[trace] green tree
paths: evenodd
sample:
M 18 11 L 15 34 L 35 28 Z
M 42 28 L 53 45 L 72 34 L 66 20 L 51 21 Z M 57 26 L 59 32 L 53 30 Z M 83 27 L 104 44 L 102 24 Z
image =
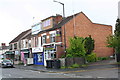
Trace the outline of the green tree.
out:
M 116 21 L 115 29 L 114 34 L 115 32 L 115 36 L 119 37 L 120 35 L 120 20 L 119 17 Z
M 107 38 L 107 43 L 108 43 L 107 47 L 111 47 L 119 51 L 118 49 L 120 48 L 120 38 L 114 35 L 110 36 Z
M 75 38 L 70 38 L 70 46 L 67 50 L 67 57 L 85 57 L 85 53 L 86 53 L 84 46 L 85 42 L 84 38 L 80 37 L 73 37 Z
M 94 39 L 91 38 L 91 35 L 88 36 L 90 37 L 86 37 L 85 40 L 85 46 L 84 46 L 86 51 L 86 55 L 87 55 L 91 54 L 94 49 Z
M 108 37 L 107 40 L 108 45 L 106 46 L 111 47 L 115 49 L 115 53 L 117 56 L 117 62 L 120 62 L 120 19 L 117 19 L 116 22 L 114 34 L 115 33 L 114 35 Z

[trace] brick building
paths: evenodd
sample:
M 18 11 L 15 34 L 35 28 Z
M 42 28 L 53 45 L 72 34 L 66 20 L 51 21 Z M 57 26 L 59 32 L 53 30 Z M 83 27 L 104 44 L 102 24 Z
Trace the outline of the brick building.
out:
M 84 37 L 88 37 L 90 34 L 91 36 L 95 41 L 95 48 L 94 52 L 98 55 L 96 56 L 102 57 L 109 56 L 113 54 L 113 49 L 111 48 L 106 47 L 107 44 L 106 43 L 107 37 L 112 34 L 112 26 L 110 25 L 106 25 L 102 24 L 94 23 L 82 12 L 79 13 L 74 15 L 75 16 L 69 16 L 72 17 L 67 23 L 65 23 L 66 30 L 65 35 L 66 33 L 66 47 L 69 47 L 69 38 L 75 36 Z M 64 24 L 62 27 L 62 31 L 64 31 Z M 64 35 L 64 33 L 61 34 Z M 64 41 L 64 38 L 63 39 Z
M 107 37 L 112 34 L 112 26 L 108 25 L 101 24 L 95 23 L 93 23 L 83 12 L 79 12 L 81 13 L 78 13 L 74 15 L 68 17 L 59 22 L 58 24 L 53 26 L 54 27 L 48 28 L 44 30 L 39 33 L 39 37 L 41 37 L 43 42 L 42 41 L 42 45 L 44 48 L 44 58 L 45 58 L 44 60 L 55 58 L 59 58 L 60 57 L 64 54 L 65 49 L 64 45 L 65 47 L 65 44 L 67 49 L 69 46 L 69 38 L 72 37 L 76 36 L 83 37 L 88 37 L 90 34 L 91 36 L 95 41 L 95 48 L 94 52 L 98 55 L 96 56 L 102 57 L 109 56 L 113 54 L 113 49 L 111 48 L 106 47 L 107 44 L 106 43 Z M 65 32 L 64 34 L 64 30 L 65 28 Z M 51 55 L 50 56 L 50 57 L 47 56 Z M 54 41 L 51 41 L 52 40 Z
M 33 57 L 34 63 L 35 64 L 39 65 L 43 65 L 46 66 L 46 60 L 57 58 L 59 58 L 63 55 L 65 54 L 65 48 L 68 48 L 69 46 L 69 38 L 76 36 L 83 37 L 88 37 L 90 34 L 95 41 L 95 49 L 94 51 L 97 55 L 99 57 L 111 56 L 113 53 L 113 49 L 111 48 L 106 47 L 107 43 L 106 42 L 108 36 L 112 34 L 112 26 L 108 25 L 101 24 L 95 23 L 94 23 L 82 12 L 76 14 L 75 15 L 69 16 L 63 19 L 61 15 L 51 16 L 45 19 L 41 20 L 42 21 L 32 26 L 32 33 L 31 38 L 29 34 L 29 36 L 31 39 L 30 43 L 31 43 L 32 54 L 31 57 Z M 21 41 L 22 38 L 26 36 L 24 35 L 21 39 L 21 35 L 17 37 L 20 39 L 15 38 L 15 40 L 17 39 L 17 41 L 12 40 L 10 43 L 11 48 L 10 49 L 11 51 L 15 51 L 12 46 Z M 29 29 L 28 32 L 30 32 Z M 27 37 L 27 34 L 26 35 Z

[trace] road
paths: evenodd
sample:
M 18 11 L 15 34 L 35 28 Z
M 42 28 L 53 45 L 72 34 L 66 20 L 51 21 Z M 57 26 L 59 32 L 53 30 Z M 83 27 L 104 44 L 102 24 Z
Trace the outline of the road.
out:
M 13 68 L 3 68 L 2 71 L 2 78 L 118 78 L 120 75 L 120 70 L 116 67 L 112 67 L 110 68 L 101 68 L 97 69 L 83 70 L 72 71 L 60 72 L 51 73 L 49 72 L 42 72 L 38 71 L 28 70 Z
M 0 78 L 2 74 L 2 78 L 119 78 L 120 80 L 120 64 L 119 66 L 115 64 L 111 64 L 110 62 L 110 64 L 107 62 L 108 63 L 104 62 L 99 62 L 98 64 L 98 61 L 96 66 L 96 63 L 95 63 L 84 68 L 83 69 L 79 68 L 68 70 L 60 70 L 53 72 L 43 72 L 31 70 L 29 68 L 29 70 L 17 68 L 18 67 L 12 68 L 0 68 L 0 69 L 2 73 L 0 76 Z
M 49 73 L 36 71 L 28 70 L 21 69 L 11 68 L 3 68 L 2 71 L 2 78 L 72 78 L 70 76 L 64 75 L 60 73 Z

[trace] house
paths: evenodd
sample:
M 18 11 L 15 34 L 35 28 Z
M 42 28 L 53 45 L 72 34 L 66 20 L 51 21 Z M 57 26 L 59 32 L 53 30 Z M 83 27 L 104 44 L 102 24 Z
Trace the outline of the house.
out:
M 8 54 L 12 57 L 13 61 L 14 59 L 17 65 L 20 60 L 21 62 L 21 53 L 20 55 L 21 51 L 21 40 L 24 36 L 28 35 L 31 31 L 31 29 L 24 31 L 21 33 L 16 37 L 9 43 L 9 48 L 10 46 L 9 50 L 11 53 L 12 54 Z
M 7 54 L 9 50 L 9 46 L 5 46 L 7 45 L 5 43 L 1 43 L 0 50 L 0 63 L 2 58 L 7 58 L 6 54 Z
M 43 24 L 42 29 L 43 27 L 42 31 L 40 31 L 38 35 L 39 35 L 40 38 L 41 36 L 41 43 L 44 49 L 43 48 L 44 55 L 43 53 L 44 57 L 44 64 L 46 67 L 46 60 L 57 58 L 59 58 L 63 55 L 65 54 L 65 49 L 69 47 L 69 40 L 70 38 L 75 36 L 82 37 L 88 37 L 90 34 L 91 36 L 95 41 L 95 48 L 94 52 L 96 53 L 98 57 L 102 57 L 111 56 L 113 53 L 113 49 L 111 48 L 106 47 L 107 43 L 106 42 L 108 36 L 112 34 L 112 26 L 110 25 L 101 24 L 97 23 L 94 23 L 82 12 L 75 14 L 76 15 L 69 16 L 64 19 L 61 18 L 60 22 L 59 22 L 55 25 L 52 24 L 54 20 L 49 21 L 49 19 L 53 19 L 50 17 L 44 20 L 49 22 L 45 22 L 48 24 L 45 26 Z
M 23 64 L 33 64 L 33 61 L 29 62 L 27 61 L 32 60 L 33 60 L 32 57 L 32 53 L 31 40 L 31 30 L 28 32 L 27 32 L 25 36 L 21 38 L 20 45 L 21 43 L 20 55 L 21 53 L 21 61 L 25 63 Z
M 62 18 L 62 16 L 57 14 L 56 16 L 51 16 L 47 18 L 42 20 L 39 23 L 32 25 L 32 28 L 23 32 L 10 42 L 10 51 L 14 52 L 15 58 L 23 61 L 23 63 L 26 58 L 33 58 L 33 60 L 34 64 L 38 65 L 42 65 L 46 66 L 46 60 L 61 58 L 62 55 L 66 55 L 66 50 L 69 46 L 69 39 L 72 37 L 78 36 L 79 37 L 88 37 L 90 34 L 95 41 L 95 47 L 94 51 L 98 57 L 104 57 L 113 55 L 113 49 L 111 48 L 106 47 L 107 43 L 106 42 L 108 36 L 111 35 L 112 35 L 112 26 L 110 25 L 101 24 L 97 23 L 93 23 L 83 12 L 81 12 L 67 17 L 66 18 Z M 21 59 L 20 57 L 21 54 Z
M 49 29 L 54 28 L 52 27 L 56 25 L 62 20 L 62 16 L 57 14 L 56 16 L 51 16 L 45 19 L 41 20 L 41 22 L 32 26 L 33 32 L 32 30 L 33 34 L 31 39 L 32 43 L 32 51 L 34 60 L 34 64 L 41 65 L 46 65 L 46 59 L 50 58 L 48 59 L 56 58 L 54 57 L 55 55 L 56 54 L 51 54 L 51 52 L 54 53 L 55 49 L 55 43 L 54 45 L 55 41 L 56 32 L 55 31 L 51 32 L 50 35 L 46 32 L 49 32 Z M 48 48 L 46 47 L 53 45 L 51 49 L 50 47 Z M 51 51 L 50 53 L 48 56 L 48 52 Z M 51 38 L 51 40 L 48 40 L 48 38 Z M 46 35 L 47 34 L 49 35 Z
M 41 30 L 42 32 L 42 23 L 40 22 L 32 26 L 32 32 L 31 39 L 31 43 L 32 51 L 33 61 L 35 65 L 44 65 L 44 62 L 43 59 L 44 61 L 43 56 L 43 47 L 41 45 L 41 37 L 38 36 L 38 34 Z

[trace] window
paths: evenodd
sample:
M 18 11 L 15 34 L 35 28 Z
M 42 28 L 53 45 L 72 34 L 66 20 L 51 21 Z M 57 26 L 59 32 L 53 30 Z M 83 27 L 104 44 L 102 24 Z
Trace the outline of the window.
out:
M 46 35 L 43 35 L 42 38 L 42 44 L 45 43 L 46 43 Z
M 14 49 L 17 49 L 17 43 L 14 44 Z
M 43 27 L 46 27 L 50 25 L 50 19 L 47 20 L 43 22 Z
M 23 48 L 26 48 L 26 42 L 27 41 L 23 40 Z
M 28 42 L 26 40 L 26 44 L 25 48 L 28 48 Z
M 10 46 L 10 50 L 12 50 L 12 44 L 10 44 L 9 48 Z
M 39 33 L 42 29 L 42 23 L 38 23 L 40 24 L 37 24 L 33 26 L 32 27 L 32 35 Z
M 35 37 L 35 47 L 38 47 L 38 37 Z
M 51 33 L 53 34 L 50 34 L 50 42 L 55 42 L 55 33 Z
M 30 49 L 31 45 L 31 40 L 30 39 L 28 44 Z
M 56 34 L 56 36 L 61 36 L 61 31 L 57 31 Z

